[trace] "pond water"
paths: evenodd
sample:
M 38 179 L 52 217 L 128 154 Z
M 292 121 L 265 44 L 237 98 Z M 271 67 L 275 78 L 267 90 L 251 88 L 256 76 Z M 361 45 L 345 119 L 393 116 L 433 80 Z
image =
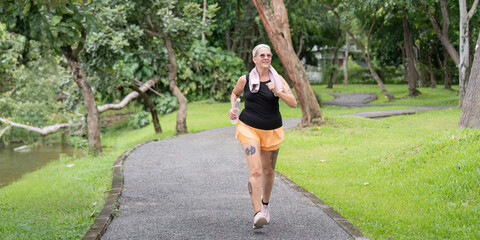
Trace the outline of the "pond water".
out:
M 13 149 L 20 146 L 10 146 L 6 148 L 0 148 L 0 188 L 5 186 L 21 178 L 26 173 L 32 172 L 44 166 L 48 163 L 60 159 L 61 154 L 64 154 L 68 156 L 72 156 L 75 150 L 73 146 L 59 144 L 45 146 L 33 147 L 21 152 L 15 151 Z M 80 150 L 76 149 L 76 157 L 84 156 L 83 149 Z

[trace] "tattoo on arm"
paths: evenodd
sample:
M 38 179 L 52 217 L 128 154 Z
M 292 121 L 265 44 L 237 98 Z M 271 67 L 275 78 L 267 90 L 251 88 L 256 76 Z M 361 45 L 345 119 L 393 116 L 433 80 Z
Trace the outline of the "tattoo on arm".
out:
M 248 190 L 250 195 L 254 194 L 253 193 L 253 191 L 252 187 L 251 182 L 248 182 Z
M 247 147 L 245 150 L 246 155 L 254 155 L 256 151 L 256 148 L 253 146 L 249 146 L 251 147 Z
M 276 163 L 278 155 L 279 149 L 271 151 L 271 165 L 273 170 L 275 170 Z

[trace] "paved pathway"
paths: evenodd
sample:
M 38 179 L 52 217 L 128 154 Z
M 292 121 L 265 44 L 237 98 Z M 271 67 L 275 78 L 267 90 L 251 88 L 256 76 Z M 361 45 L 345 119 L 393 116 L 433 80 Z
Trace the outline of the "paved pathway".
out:
M 119 201 L 121 207 L 102 238 L 115 240 L 122 239 L 343 239 L 364 239 L 363 234 L 326 204 L 281 175 L 277 175 L 271 199 L 271 223 L 262 229 L 252 230 L 253 214 L 246 184 L 248 177 L 248 168 L 240 145 L 234 136 L 234 126 L 230 126 L 148 143 L 138 148 L 127 157 L 124 164 L 124 189 Z M 286 119 L 285 128 L 296 126 L 300 119 Z
M 333 100 L 323 102 L 323 104 L 330 105 L 334 105 L 348 107 L 363 107 L 386 106 L 402 106 L 409 107 L 406 109 L 375 111 L 361 112 L 357 113 L 345 114 L 342 116 L 356 116 L 370 118 L 380 118 L 393 116 L 400 115 L 413 114 L 418 112 L 436 110 L 441 109 L 445 109 L 455 107 L 453 106 L 437 106 L 415 105 L 397 105 L 375 104 L 365 104 L 369 102 L 378 99 L 374 93 L 330 93 L 336 98 Z

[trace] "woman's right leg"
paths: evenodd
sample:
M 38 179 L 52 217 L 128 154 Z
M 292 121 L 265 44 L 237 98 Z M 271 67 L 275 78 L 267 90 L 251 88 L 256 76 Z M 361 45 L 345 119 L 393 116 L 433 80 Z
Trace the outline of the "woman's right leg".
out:
M 262 171 L 260 143 L 256 142 L 242 143 L 242 147 L 248 163 L 249 172 L 248 189 L 253 207 L 254 214 L 261 211 L 262 177 Z

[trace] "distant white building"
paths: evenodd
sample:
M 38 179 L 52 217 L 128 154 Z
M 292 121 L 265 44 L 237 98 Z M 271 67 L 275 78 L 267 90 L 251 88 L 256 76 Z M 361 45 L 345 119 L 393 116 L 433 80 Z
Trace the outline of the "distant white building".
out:
M 322 82 L 323 73 L 322 69 L 331 63 L 334 58 L 334 47 L 329 46 L 319 47 L 315 45 L 311 50 L 318 61 L 318 66 L 307 65 L 305 59 L 302 59 L 301 61 L 305 68 L 307 76 L 309 77 L 310 82 Z M 343 67 L 345 60 L 346 45 L 343 45 L 337 52 L 337 60 L 338 66 Z M 349 56 L 352 56 L 361 53 L 351 46 L 349 48 Z M 361 66 L 366 65 L 361 61 L 354 61 Z

